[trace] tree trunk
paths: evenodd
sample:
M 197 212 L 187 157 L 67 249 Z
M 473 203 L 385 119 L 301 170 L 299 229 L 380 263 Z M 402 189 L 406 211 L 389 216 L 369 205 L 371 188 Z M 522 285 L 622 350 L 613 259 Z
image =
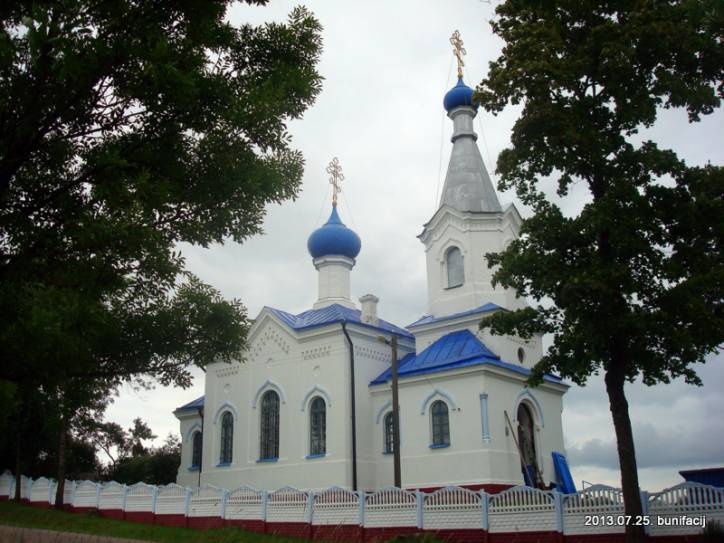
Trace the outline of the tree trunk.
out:
M 638 477 L 633 436 L 627 401 L 624 390 L 625 379 L 623 371 L 612 368 L 606 373 L 605 380 L 616 435 L 623 495 L 626 515 L 632 520 L 626 527 L 626 543 L 643 543 L 645 539 L 644 527 L 641 523 L 643 514 Z
M 63 510 L 64 506 L 63 500 L 64 496 L 64 489 L 66 473 L 66 452 L 67 430 L 67 421 L 65 416 L 61 412 L 59 423 L 58 461 L 57 478 L 57 485 L 55 501 L 55 508 L 59 510 Z

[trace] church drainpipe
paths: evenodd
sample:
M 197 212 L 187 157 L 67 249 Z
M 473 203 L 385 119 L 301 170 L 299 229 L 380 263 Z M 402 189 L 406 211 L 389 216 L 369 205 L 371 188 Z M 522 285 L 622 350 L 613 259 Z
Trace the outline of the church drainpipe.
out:
M 350 357 L 351 387 L 351 418 L 352 440 L 352 487 L 353 491 L 357 491 L 357 458 L 356 435 L 356 410 L 355 387 L 355 375 L 354 352 L 354 346 L 346 328 L 346 322 L 342 321 L 342 329 L 348 345 Z
M 199 463 L 198 478 L 198 487 L 202 486 L 201 485 L 201 475 L 203 460 L 203 450 L 204 428 L 204 415 L 203 406 L 198 408 L 198 412 L 201 419 L 201 429 L 202 443 L 201 448 L 202 450 L 201 455 L 201 459 Z M 193 448 L 193 442 L 192 444 L 192 450 Z

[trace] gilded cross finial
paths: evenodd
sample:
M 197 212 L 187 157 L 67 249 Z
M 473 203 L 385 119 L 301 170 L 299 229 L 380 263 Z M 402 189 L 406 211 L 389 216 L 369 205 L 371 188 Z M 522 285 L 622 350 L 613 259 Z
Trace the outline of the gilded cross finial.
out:
M 453 52 L 457 60 L 457 68 L 458 78 L 461 78 L 463 75 L 462 67 L 464 66 L 463 56 L 466 55 L 466 51 L 464 47 L 463 48 L 464 43 L 460 36 L 458 29 L 451 35 L 450 42 L 454 46 Z
M 342 170 L 341 166 L 337 157 L 334 157 L 327 167 L 326 172 L 330 174 L 329 182 L 333 187 L 333 191 L 332 202 L 335 207 L 337 204 L 337 197 L 341 190 L 340 182 L 345 179 Z

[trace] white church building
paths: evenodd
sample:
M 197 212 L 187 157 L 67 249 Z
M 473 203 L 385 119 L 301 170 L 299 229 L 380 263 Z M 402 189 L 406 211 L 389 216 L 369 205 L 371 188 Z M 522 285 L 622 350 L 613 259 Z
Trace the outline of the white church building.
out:
M 515 337 L 494 336 L 477 328 L 482 316 L 526 306 L 512 291 L 493 287 L 484 254 L 501 250 L 518 235 L 522 218 L 513 204 L 502 207 L 482 160 L 472 125 L 477 112 L 472 89 L 464 84 L 460 71 L 458 82 L 444 97 L 444 106 L 453 124 L 452 150 L 440 204 L 419 235 L 427 260 L 427 314 L 403 328 L 379 318 L 376 297 L 368 294 L 356 301 L 351 298 L 351 275 L 361 248 L 360 237 L 342 223 L 334 200 L 329 221 L 310 235 L 307 247 L 318 274 L 318 297 L 311 309 L 297 315 L 265 306 L 252 324 L 244 361 L 207 367 L 204 396 L 175 410 L 182 437 L 182 454 L 177 483 L 190 486 L 208 483 L 231 489 L 244 484 L 268 491 L 288 485 L 304 489 L 321 489 L 335 485 L 356 490 L 375 490 L 393 483 L 391 348 L 380 339 L 396 336 L 398 343 L 401 477 L 403 488 L 429 489 L 453 484 L 492 491 L 527 482 L 548 484 L 556 479 L 551 453 L 564 451 L 561 400 L 568 387 L 558 377 L 547 375 L 541 385 L 532 389 L 525 385 L 531 368 L 542 356 L 541 337 L 526 341 Z M 336 177 L 337 165 L 333 163 L 330 173 Z

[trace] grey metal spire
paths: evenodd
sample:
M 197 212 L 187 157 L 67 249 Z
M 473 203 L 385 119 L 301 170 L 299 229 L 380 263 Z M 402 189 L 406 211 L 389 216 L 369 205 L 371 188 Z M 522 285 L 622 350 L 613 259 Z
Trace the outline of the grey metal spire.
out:
M 473 120 L 477 114 L 476 107 L 468 105 L 461 105 L 448 111 L 448 116 L 452 119 L 454 126 L 454 131 L 451 139 L 453 146 L 439 206 L 446 205 L 460 211 L 483 212 L 501 212 L 502 209 L 495 190 L 484 164 L 476 142 L 477 136 L 473 129 Z M 463 82 L 460 78 L 459 85 Z

